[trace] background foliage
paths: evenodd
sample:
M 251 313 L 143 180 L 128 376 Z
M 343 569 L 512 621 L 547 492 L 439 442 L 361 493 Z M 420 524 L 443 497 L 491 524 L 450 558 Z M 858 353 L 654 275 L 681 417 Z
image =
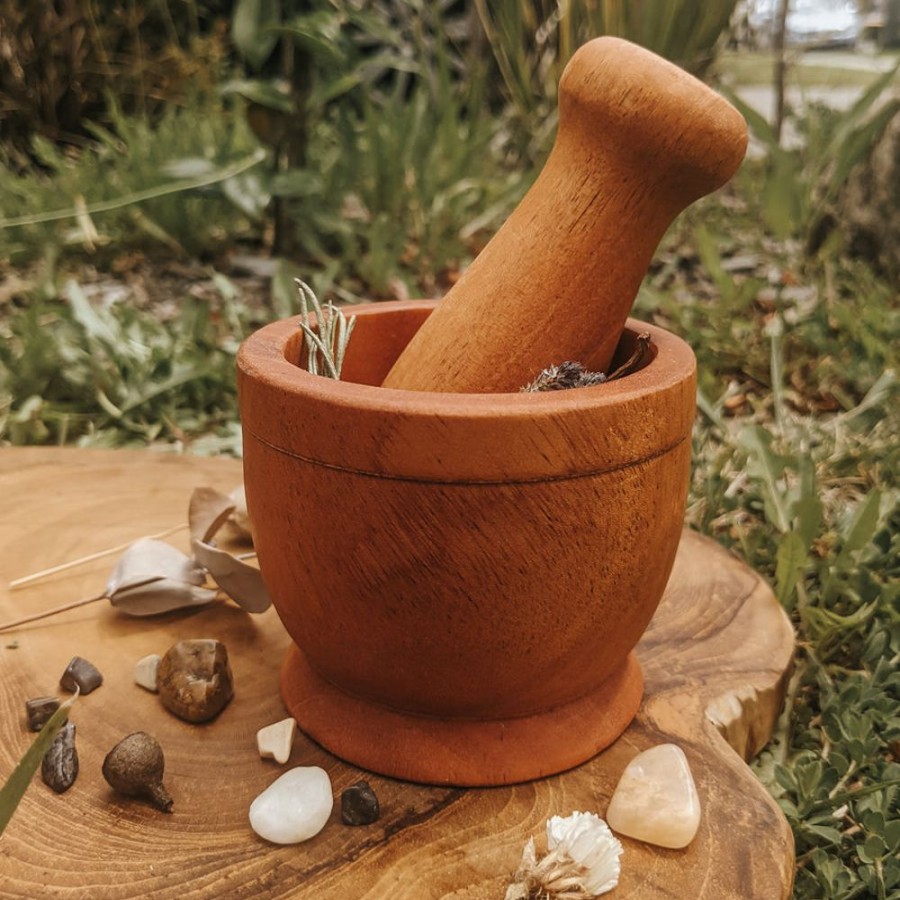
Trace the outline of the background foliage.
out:
M 0 253 L 12 262 L 0 271 L 0 440 L 8 444 L 151 445 L 196 452 L 239 452 L 233 358 L 241 338 L 264 321 L 296 312 L 294 274 L 335 299 L 440 295 L 453 282 L 526 190 L 553 142 L 556 81 L 566 60 L 584 39 L 604 31 L 639 40 L 709 78 L 741 68 L 719 59 L 733 2 L 618 2 L 339 0 L 118 4 L 95 0 L 40 5 L 0 2 Z M 900 762 L 898 577 L 897 276 L 879 262 L 854 256 L 841 236 L 841 200 L 847 180 L 859 177 L 884 128 L 897 121 L 896 72 L 887 72 L 843 112 L 808 104 L 788 113 L 800 143 L 784 146 L 765 119 L 745 106 L 757 149 L 728 188 L 692 207 L 666 235 L 638 298 L 637 313 L 686 337 L 698 355 L 701 379 L 688 522 L 733 549 L 767 577 L 798 630 L 797 663 L 777 735 L 755 766 L 792 824 L 797 844 L 796 898 L 900 898 Z M 246 279 L 236 260 L 266 261 L 265 278 Z

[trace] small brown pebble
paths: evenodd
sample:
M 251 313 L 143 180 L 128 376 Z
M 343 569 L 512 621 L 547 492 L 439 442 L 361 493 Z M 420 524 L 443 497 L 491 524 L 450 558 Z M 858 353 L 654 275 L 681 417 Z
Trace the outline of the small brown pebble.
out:
M 83 696 L 90 693 L 102 684 L 103 677 L 93 664 L 78 656 L 74 656 L 68 665 L 60 680 L 60 687 L 69 692 L 75 692 L 76 687 Z
M 66 722 L 54 739 L 43 758 L 41 768 L 41 774 L 43 781 L 57 793 L 64 793 L 73 785 L 79 773 L 79 760 L 75 743 L 75 725 L 71 722 Z
M 59 699 L 55 697 L 39 697 L 26 700 L 25 705 L 28 726 L 31 731 L 39 732 L 57 709 L 61 706 Z
M 225 645 L 215 639 L 197 639 L 178 642 L 169 649 L 160 662 L 157 671 L 157 685 L 160 698 L 165 708 L 183 720 L 194 723 L 206 722 L 219 714 L 230 701 L 234 694 L 232 674 Z

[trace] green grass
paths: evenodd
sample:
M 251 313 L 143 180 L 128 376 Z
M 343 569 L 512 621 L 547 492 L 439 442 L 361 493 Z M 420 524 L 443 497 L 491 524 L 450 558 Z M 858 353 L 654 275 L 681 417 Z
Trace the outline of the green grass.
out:
M 897 474 L 900 469 L 900 393 L 895 342 L 900 320 L 895 287 L 858 262 L 838 256 L 804 259 L 792 242 L 776 242 L 758 229 L 754 172 L 748 167 L 727 196 L 727 210 L 711 198 L 689 213 L 668 237 L 657 268 L 645 284 L 637 308 L 686 337 L 698 354 L 701 412 L 695 429 L 694 476 L 688 511 L 689 523 L 731 548 L 769 580 L 796 627 L 798 650 L 788 701 L 773 741 L 756 762 L 756 771 L 782 807 L 795 833 L 798 861 L 795 897 L 805 900 L 900 897 L 900 676 L 900 510 Z M 728 266 L 743 256 L 736 272 Z
M 788 70 L 787 85 L 801 88 L 830 88 L 867 87 L 877 79 L 879 73 L 895 65 L 900 57 L 900 51 L 883 51 L 875 57 L 870 68 L 862 67 L 854 61 L 849 65 L 842 56 L 833 57 L 829 54 L 826 62 L 817 52 L 810 52 L 797 56 L 789 56 L 790 64 Z M 769 53 L 740 51 L 722 54 L 716 62 L 716 72 L 725 82 L 734 87 L 771 84 L 775 62 L 773 55 Z M 853 58 L 848 51 L 847 58 Z
M 111 107 L 112 129 L 91 125 L 96 141 L 90 149 L 80 153 L 35 136 L 31 148 L 41 167 L 22 170 L 0 152 L 0 254 L 16 265 L 24 265 L 37 256 L 57 255 L 71 251 L 94 254 L 103 260 L 105 250 L 144 245 L 166 246 L 168 252 L 182 255 L 206 253 L 250 231 L 250 219 L 228 195 L 259 189 L 254 180 L 264 156 L 247 125 L 241 107 L 233 108 L 214 95 L 194 96 L 179 106 L 170 106 L 156 122 L 140 116 L 126 117 Z
M 180 301 L 177 317 L 162 321 L 151 312 L 137 310 L 130 303 L 115 303 L 105 307 L 89 300 L 75 279 L 65 283 L 56 297 L 36 296 L 20 309 L 0 319 L 0 438 L 11 444 L 67 444 L 114 447 L 162 443 L 197 452 L 240 452 L 239 430 L 236 421 L 235 355 L 241 338 L 263 322 L 259 314 L 241 304 L 226 278 L 218 277 L 219 299 L 214 304 L 187 296 Z

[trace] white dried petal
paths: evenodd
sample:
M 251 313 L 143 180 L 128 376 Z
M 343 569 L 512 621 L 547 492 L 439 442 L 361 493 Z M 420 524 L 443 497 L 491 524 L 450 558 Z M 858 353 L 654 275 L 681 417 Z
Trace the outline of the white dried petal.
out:
M 235 507 L 226 523 L 226 534 L 236 540 L 252 543 L 252 528 L 248 510 L 245 489 L 243 483 L 230 492 L 229 499 Z
M 203 585 L 206 579 L 204 570 L 195 563 L 193 559 L 165 542 L 150 538 L 142 538 L 130 546 L 118 560 L 111 574 L 106 587 L 106 594 L 110 597 L 121 590 L 145 584 L 154 580 L 167 579 L 192 585 Z
M 620 857 L 623 851 L 622 845 L 612 833 L 607 824 L 597 814 L 577 811 L 564 818 L 555 815 L 547 823 L 548 850 L 560 856 L 566 856 L 585 871 L 581 878 L 581 884 L 590 896 L 598 896 L 611 890 L 617 885 L 620 873 Z
M 214 547 L 209 544 L 194 539 L 192 547 L 196 561 L 203 565 L 222 590 L 245 610 L 252 613 L 260 613 L 269 608 L 271 602 L 258 569 L 244 562 L 226 551 Z
M 530 897 L 545 900 L 589 900 L 612 890 L 619 881 L 622 847 L 600 816 L 590 813 L 575 812 L 564 818 L 555 815 L 547 823 L 548 854 L 537 860 L 533 837 L 526 843 L 519 868 L 504 900 L 525 900 Z
M 210 541 L 233 512 L 235 508 L 233 501 L 227 496 L 209 487 L 199 487 L 192 492 L 189 504 L 188 518 L 190 531 L 192 538 L 206 542 Z
M 206 572 L 188 556 L 170 545 L 156 539 L 144 538 L 133 543 L 118 560 L 108 581 L 105 593 L 113 606 L 130 615 L 141 616 L 153 615 L 185 607 L 206 605 L 217 597 L 217 591 L 204 588 Z
M 215 600 L 218 595 L 217 591 L 166 578 L 157 578 L 129 588 L 119 589 L 108 595 L 111 604 L 125 613 L 134 616 L 149 616 L 184 608 L 204 606 Z

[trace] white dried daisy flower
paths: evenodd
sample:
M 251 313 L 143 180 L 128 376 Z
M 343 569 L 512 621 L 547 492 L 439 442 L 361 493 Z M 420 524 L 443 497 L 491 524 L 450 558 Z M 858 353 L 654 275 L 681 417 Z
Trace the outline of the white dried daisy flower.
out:
M 547 823 L 548 853 L 538 862 L 533 838 L 528 841 L 514 882 L 507 891 L 506 900 L 586 900 L 597 897 L 613 889 L 619 881 L 622 846 L 604 821 L 594 813 L 575 812 L 566 817 L 553 816 Z

